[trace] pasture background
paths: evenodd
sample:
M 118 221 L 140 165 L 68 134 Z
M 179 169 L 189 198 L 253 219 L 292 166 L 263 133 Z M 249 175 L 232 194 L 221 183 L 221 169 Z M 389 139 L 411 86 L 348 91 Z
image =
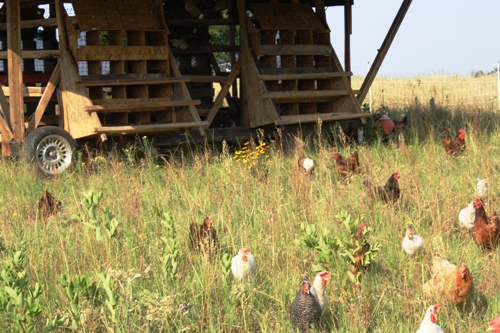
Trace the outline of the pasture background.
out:
M 345 272 L 348 268 L 335 259 L 328 268 L 333 274 L 326 291 L 331 302 L 323 314 L 326 332 L 413 332 L 418 329 L 426 309 L 432 303 L 423 297 L 422 286 L 429 278 L 433 254 L 438 254 L 456 264 L 465 262 L 473 275 L 476 291 L 470 310 L 462 313 L 452 306 L 445 306 L 439 310 L 438 323 L 446 332 L 485 332 L 490 320 L 500 314 L 499 250 L 487 255 L 475 245 L 470 235 L 457 228 L 457 213 L 472 200 L 477 177 L 488 177 L 491 185 L 487 211 L 499 205 L 500 142 L 495 81 L 488 77 L 457 77 L 445 86 L 437 86 L 432 82 L 443 82 L 441 77 L 407 78 L 375 81 L 373 90 L 375 109 L 383 105 L 392 117 L 404 112 L 409 116 L 411 126 L 405 129 L 404 140 L 385 144 L 376 141 L 364 146 L 343 146 L 340 140 L 328 138 L 319 130 L 300 133 L 305 142 L 305 153 L 317 162 L 311 178 L 297 169 L 298 151 L 281 141 L 270 141 L 266 154 L 257 154 L 253 167 L 234 158 L 239 147 L 216 146 L 176 148 L 154 158 L 142 139 L 127 150 L 93 151 L 82 154 L 73 171 L 52 180 L 39 179 L 22 159 L 0 159 L 0 213 L 3 263 L 9 263 L 10 254 L 22 238 L 26 239 L 27 266 L 25 270 L 31 286 L 38 282 L 43 286 L 38 301 L 43 312 L 37 320 L 37 328 L 43 327 L 46 318 L 68 315 L 69 302 L 59 281 L 59 275 L 86 275 L 102 289 L 97 273 L 110 273 L 117 298 L 115 319 L 105 303 L 95 303 L 83 298 L 78 306 L 79 323 L 76 332 L 291 332 L 287 309 L 296 295 L 303 273 L 313 277 L 314 251 L 297 246 L 294 241 L 301 235 L 300 223 L 313 224 L 339 235 L 344 233 L 337 216 L 342 209 L 355 216 L 364 215 L 372 230 L 370 241 L 382 244 L 381 252 L 355 293 L 345 286 Z M 74 218 L 75 213 L 84 213 L 80 201 L 88 190 L 105 192 L 97 212 L 102 215 L 104 206 L 117 218 L 116 236 L 98 241 L 94 230 Z M 191 221 L 201 222 L 208 214 L 213 214 L 221 248 L 211 263 L 190 250 L 188 232 Z M 227 261 L 243 245 L 251 250 L 259 266 L 254 284 L 236 296 L 232 279 L 227 272 Z M 402 195 L 399 210 L 377 202 L 371 209 L 362 182 L 366 179 L 381 186 L 396 169 L 401 172 Z M 171 214 L 177 234 L 179 264 L 177 278 L 165 274 L 165 243 L 160 239 L 168 234 L 164 222 L 167 211 Z M 444 126 L 453 132 L 462 127 L 467 131 L 467 148 L 464 155 L 454 158 L 446 156 L 441 145 L 440 131 Z M 363 174 L 346 180 L 337 175 L 332 154 L 335 150 L 344 156 L 358 150 Z M 413 221 L 416 233 L 424 238 L 424 250 L 415 257 L 408 257 L 400 247 L 408 221 Z M 56 216 L 44 219 L 36 209 L 43 190 L 48 190 L 62 202 L 62 207 Z M 0 311 L 0 321 L 8 331 L 19 332 L 15 316 L 9 311 Z M 190 312 L 183 316 L 177 307 L 182 302 L 190 302 Z M 468 103 L 467 91 L 482 91 Z M 68 321 L 62 331 L 70 331 Z

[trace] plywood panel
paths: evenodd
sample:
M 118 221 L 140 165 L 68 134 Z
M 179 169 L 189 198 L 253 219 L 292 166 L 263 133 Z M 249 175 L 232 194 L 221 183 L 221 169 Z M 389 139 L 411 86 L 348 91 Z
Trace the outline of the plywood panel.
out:
M 72 2 L 78 24 L 81 29 L 118 29 L 139 30 L 143 29 L 160 30 L 165 28 L 165 23 L 160 21 L 160 17 L 156 12 L 158 8 L 153 5 L 153 1 L 149 0 L 73 0 Z
M 266 4 L 248 4 L 258 24 L 258 28 L 268 30 L 284 29 L 307 30 L 321 30 L 325 28 L 317 16 L 312 9 L 311 5 L 307 4 L 284 4 L 270 3 Z

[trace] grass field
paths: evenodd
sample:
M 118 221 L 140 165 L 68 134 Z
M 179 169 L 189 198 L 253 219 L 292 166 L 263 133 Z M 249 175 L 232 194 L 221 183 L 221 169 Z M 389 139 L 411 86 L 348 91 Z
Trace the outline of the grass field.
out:
M 339 237 L 347 237 L 338 215 L 344 210 L 354 217 L 363 216 L 371 229 L 369 241 L 382 245 L 378 255 L 355 290 L 346 280 L 347 265 L 335 255 L 322 266 L 332 272 L 332 279 L 326 288 L 330 303 L 323 315 L 325 332 L 416 332 L 431 301 L 424 298 L 421 287 L 429 278 L 433 254 L 438 254 L 456 264 L 466 263 L 474 278 L 475 292 L 470 311 L 461 312 L 448 304 L 440 309 L 437 323 L 447 332 L 485 332 L 491 319 L 500 314 L 499 250 L 487 255 L 475 245 L 470 235 L 457 228 L 457 215 L 474 197 L 476 177 L 488 177 L 491 185 L 487 211 L 498 207 L 500 158 L 499 116 L 493 107 L 450 107 L 434 104 L 409 102 L 405 109 L 388 107 L 391 116 L 403 111 L 409 116 L 411 126 L 405 129 L 403 141 L 386 145 L 376 141 L 361 147 L 342 146 L 337 140 L 332 142 L 318 132 L 304 134 L 306 154 L 317 161 L 313 176 L 302 174 L 297 168 L 298 150 L 285 148 L 280 141 L 267 141 L 270 148 L 257 151 L 250 143 L 249 163 L 242 162 L 242 147 L 181 148 L 167 152 L 159 159 L 149 155 L 140 139 L 134 148 L 81 157 L 73 171 L 51 180 L 39 179 L 23 160 L 0 159 L 0 210 L 2 247 L 0 273 L 0 321 L 4 330 L 40 332 L 44 326 L 62 331 L 97 332 L 292 332 L 288 312 L 304 274 L 314 277 L 313 265 L 318 264 L 316 250 L 297 245 L 297 241 L 304 233 L 299 226 L 313 224 Z M 212 214 L 221 247 L 211 262 L 189 249 L 189 224 Z M 401 172 L 402 197 L 397 208 L 377 202 L 373 208 L 368 204 L 363 179 L 381 186 L 396 169 Z M 256 278 L 250 286 L 235 288 L 228 263 L 243 245 L 251 250 L 258 264 Z M 467 131 L 467 148 L 464 155 L 454 158 L 445 156 L 439 132 L 444 126 L 454 131 L 462 127 Z M 334 150 L 345 156 L 359 150 L 362 174 L 345 180 L 335 172 Z M 415 233 L 425 238 L 423 251 L 415 257 L 408 257 L 400 248 L 408 221 L 413 223 Z M 61 207 L 55 216 L 43 218 L 37 203 L 45 189 L 61 201 Z M 182 301 L 190 304 L 189 314 L 183 316 L 178 306 Z

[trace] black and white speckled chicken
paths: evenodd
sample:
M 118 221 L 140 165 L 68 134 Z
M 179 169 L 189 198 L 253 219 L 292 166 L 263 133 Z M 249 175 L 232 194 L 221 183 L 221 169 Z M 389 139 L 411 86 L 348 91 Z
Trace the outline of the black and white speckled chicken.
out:
M 301 286 L 296 296 L 289 309 L 291 322 L 294 330 L 299 330 L 299 332 L 309 332 L 310 325 L 313 324 L 318 325 L 320 321 L 322 310 L 320 304 L 311 292 L 311 285 L 308 277 L 304 276 Z

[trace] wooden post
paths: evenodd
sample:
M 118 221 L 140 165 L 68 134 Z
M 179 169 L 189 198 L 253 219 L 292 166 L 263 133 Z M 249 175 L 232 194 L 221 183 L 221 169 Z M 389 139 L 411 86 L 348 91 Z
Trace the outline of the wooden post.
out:
M 23 88 L 21 45 L 20 8 L 20 2 L 17 0 L 7 0 L 5 4 L 7 11 L 7 26 L 8 48 L 8 69 L 9 91 L 10 113 L 10 119 L 6 120 L 10 122 L 13 132 L 14 140 L 20 142 L 24 141 L 24 131 L 25 127 L 24 120 L 24 104 L 22 88 Z
M 403 20 L 411 4 L 412 0 L 404 0 L 392 24 L 372 65 L 360 88 L 360 92 L 356 97 L 361 105 L 367 94 L 372 83 L 375 78 L 380 67 Z
M 344 6 L 345 26 L 345 60 L 344 58 L 345 64 L 345 71 L 351 71 L 350 47 L 350 36 L 352 33 L 352 13 L 351 0 L 345 0 Z M 350 77 L 348 77 L 349 82 L 350 81 Z

